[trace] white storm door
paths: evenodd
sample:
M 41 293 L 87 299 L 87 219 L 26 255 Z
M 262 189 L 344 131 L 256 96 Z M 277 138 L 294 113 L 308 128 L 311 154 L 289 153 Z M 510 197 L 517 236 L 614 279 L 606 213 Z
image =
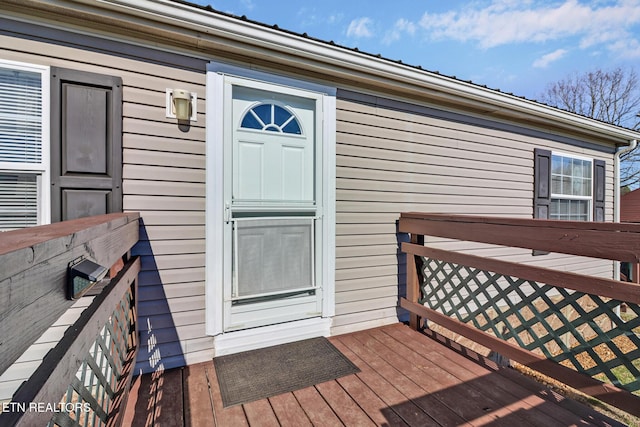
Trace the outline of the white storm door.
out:
M 322 282 L 318 276 L 318 254 L 322 252 L 321 226 L 322 221 L 316 196 L 320 191 L 319 142 L 323 140 L 317 123 L 321 108 L 321 97 L 313 93 L 286 87 L 228 77 L 225 82 L 226 113 L 225 152 L 225 265 L 224 314 L 224 331 L 230 331 L 322 316 Z

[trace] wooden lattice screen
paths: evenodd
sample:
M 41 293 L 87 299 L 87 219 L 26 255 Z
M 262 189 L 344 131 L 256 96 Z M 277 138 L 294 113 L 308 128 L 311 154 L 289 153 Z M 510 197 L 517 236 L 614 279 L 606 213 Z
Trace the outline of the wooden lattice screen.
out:
M 93 343 L 76 373 L 60 403 L 61 411 L 55 413 L 48 425 L 64 427 L 71 426 L 92 426 L 96 427 L 107 425 L 114 414 L 109 410 L 114 406 L 114 402 L 123 392 L 123 379 L 129 374 L 137 345 L 137 334 L 135 328 L 135 300 L 133 287 L 129 287 Z
M 503 339 L 509 340 L 528 350 L 538 352 L 548 358 L 576 370 L 634 392 L 640 392 L 640 305 L 626 303 L 627 313 L 620 313 L 621 302 L 612 299 L 562 288 L 435 259 L 421 257 L 421 298 L 419 302 L 434 310 Z

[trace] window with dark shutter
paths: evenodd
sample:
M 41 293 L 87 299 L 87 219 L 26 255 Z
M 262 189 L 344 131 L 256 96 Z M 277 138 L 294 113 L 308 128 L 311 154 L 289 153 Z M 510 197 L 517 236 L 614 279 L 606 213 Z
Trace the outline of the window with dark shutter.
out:
M 122 211 L 122 83 L 121 78 L 58 68 L 51 68 L 51 83 L 51 144 L 52 222 L 114 212 Z
M 595 160 L 567 154 L 553 153 L 548 150 L 534 149 L 534 218 L 560 220 L 587 221 L 605 221 L 605 160 Z

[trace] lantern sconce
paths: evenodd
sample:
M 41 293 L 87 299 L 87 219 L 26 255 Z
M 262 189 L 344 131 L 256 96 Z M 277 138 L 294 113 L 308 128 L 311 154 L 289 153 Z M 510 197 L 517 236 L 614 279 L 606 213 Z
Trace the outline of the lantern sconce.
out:
M 197 94 L 183 89 L 168 89 L 166 91 L 166 117 L 168 118 L 177 119 L 178 123 L 183 124 L 192 121 L 197 121 Z

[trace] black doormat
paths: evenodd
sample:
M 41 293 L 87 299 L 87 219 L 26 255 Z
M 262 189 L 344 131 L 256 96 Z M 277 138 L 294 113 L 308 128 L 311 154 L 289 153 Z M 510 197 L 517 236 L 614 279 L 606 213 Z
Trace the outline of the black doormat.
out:
M 300 389 L 351 374 L 359 372 L 359 369 L 324 337 L 319 337 L 291 343 L 213 358 L 224 407 L 245 403 Z

